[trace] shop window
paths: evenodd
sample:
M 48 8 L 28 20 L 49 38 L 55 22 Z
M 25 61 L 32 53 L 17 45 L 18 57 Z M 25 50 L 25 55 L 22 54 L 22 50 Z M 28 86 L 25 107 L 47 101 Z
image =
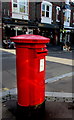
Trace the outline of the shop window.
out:
M 60 7 L 57 6 L 56 9 L 56 21 L 59 22 L 60 22 L 60 9 L 61 11 Z

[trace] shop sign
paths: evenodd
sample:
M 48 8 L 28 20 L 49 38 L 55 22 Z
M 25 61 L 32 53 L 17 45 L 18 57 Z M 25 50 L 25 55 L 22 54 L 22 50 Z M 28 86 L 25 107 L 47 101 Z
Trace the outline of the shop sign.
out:
M 43 24 L 39 24 L 40 27 L 43 27 L 45 25 Z
M 28 22 L 26 21 L 15 20 L 15 24 L 16 23 L 28 24 Z

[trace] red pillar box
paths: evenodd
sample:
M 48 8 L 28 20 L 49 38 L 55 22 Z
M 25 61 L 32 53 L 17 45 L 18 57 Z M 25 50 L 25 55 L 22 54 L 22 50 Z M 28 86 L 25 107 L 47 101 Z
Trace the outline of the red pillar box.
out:
M 20 106 L 27 107 L 32 106 L 36 106 L 42 104 L 45 100 L 45 56 L 47 55 L 47 51 L 46 46 L 45 44 L 49 42 L 51 40 L 48 38 L 46 38 L 42 36 L 36 35 L 18 35 L 20 36 L 11 37 L 11 40 L 16 43 L 16 62 L 17 78 L 17 83 L 18 99 L 18 105 Z

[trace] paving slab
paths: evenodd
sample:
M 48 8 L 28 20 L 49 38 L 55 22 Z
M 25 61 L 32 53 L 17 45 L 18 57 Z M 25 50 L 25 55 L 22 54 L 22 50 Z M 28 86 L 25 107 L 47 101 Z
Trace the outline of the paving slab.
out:
M 65 65 L 58 63 L 46 61 L 46 79 L 54 77 L 68 73 L 72 72 L 73 71 L 72 66 L 66 65 Z
M 60 102 L 52 102 L 46 101 L 45 104 L 45 110 L 44 114 L 41 115 L 43 116 L 38 116 L 41 118 L 38 120 L 59 120 L 61 119 L 70 120 L 68 119 L 73 120 L 74 116 L 73 117 L 74 111 L 74 104 L 70 103 Z M 0 120 L 16 120 L 17 105 L 17 100 L 8 100 L 10 101 L 6 101 L 6 102 L 2 104 L 2 119 Z M 23 119 L 21 115 L 21 119 L 19 120 L 22 120 Z M 30 117 L 29 120 L 31 120 Z M 36 116 L 35 117 L 36 119 Z
M 56 81 L 49 83 L 45 84 L 46 91 L 51 92 L 64 92 L 73 93 L 73 87 L 72 83 L 73 79 L 72 81 L 72 75 L 71 77 L 67 77 L 60 79 L 57 81 Z

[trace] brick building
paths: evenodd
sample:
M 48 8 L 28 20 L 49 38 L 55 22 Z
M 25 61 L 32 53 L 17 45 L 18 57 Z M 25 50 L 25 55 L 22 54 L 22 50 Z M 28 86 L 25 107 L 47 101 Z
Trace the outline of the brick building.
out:
M 19 0 L 12 0 L 12 2 L 5 3 L 2 3 L 2 13 L 3 33 L 3 40 L 8 39 L 9 39 L 10 36 L 13 36 L 21 34 L 39 34 L 43 36 L 48 37 L 51 39 L 51 44 L 58 45 L 60 45 L 61 42 L 66 42 L 68 41 L 72 43 L 73 45 L 74 41 L 73 43 L 74 24 L 74 4 L 68 0 L 65 1 L 67 2 L 49 2 L 48 0 L 44 0 L 40 2 L 30 2 L 27 0 L 22 0 L 22 2 Z M 10 35 L 9 33 L 10 31 Z
M 16 36 L 20 34 L 25 34 L 27 30 L 27 28 L 29 17 L 29 5 L 27 4 L 29 4 L 28 0 L 25 0 L 21 2 L 20 0 L 11 0 L 13 1 L 10 0 L 10 2 L 2 2 L 2 26 L 3 24 L 2 30 L 3 34 L 2 32 L 2 40 L 9 40 L 10 38 L 10 36 Z
M 63 42 L 65 44 L 67 42 L 74 43 L 72 42 L 73 40 L 71 36 L 74 31 L 73 22 L 72 24 L 74 17 L 73 19 L 74 9 L 74 5 L 68 0 L 67 0 L 64 2 L 51 2 L 51 3 L 46 0 L 47 1 L 43 1 L 39 3 L 35 2 L 37 3 L 30 3 L 30 9 L 31 13 L 30 15 L 30 19 L 32 22 L 36 22 L 38 25 L 38 32 L 39 32 L 38 34 L 51 38 L 51 43 L 57 45 L 58 45 Z M 37 33 L 37 30 L 36 31 Z
M 59 39 L 59 34 L 58 34 L 60 31 L 60 27 L 59 26 L 60 20 L 59 22 L 58 18 L 56 23 L 56 17 L 55 13 L 56 7 L 55 8 L 56 4 L 54 2 L 54 4 L 47 1 L 42 1 L 44 2 L 40 2 L 30 3 L 30 11 L 32 11 L 33 11 L 33 13 L 31 12 L 30 15 L 30 20 L 33 22 L 37 23 L 38 28 L 35 29 L 34 30 L 34 34 L 39 34 L 44 36 L 47 37 L 51 38 L 51 43 L 53 44 L 57 44 L 57 39 Z M 60 12 L 60 7 L 59 10 Z M 56 38 L 56 42 L 55 40 Z M 37 30 L 38 29 L 38 32 Z

